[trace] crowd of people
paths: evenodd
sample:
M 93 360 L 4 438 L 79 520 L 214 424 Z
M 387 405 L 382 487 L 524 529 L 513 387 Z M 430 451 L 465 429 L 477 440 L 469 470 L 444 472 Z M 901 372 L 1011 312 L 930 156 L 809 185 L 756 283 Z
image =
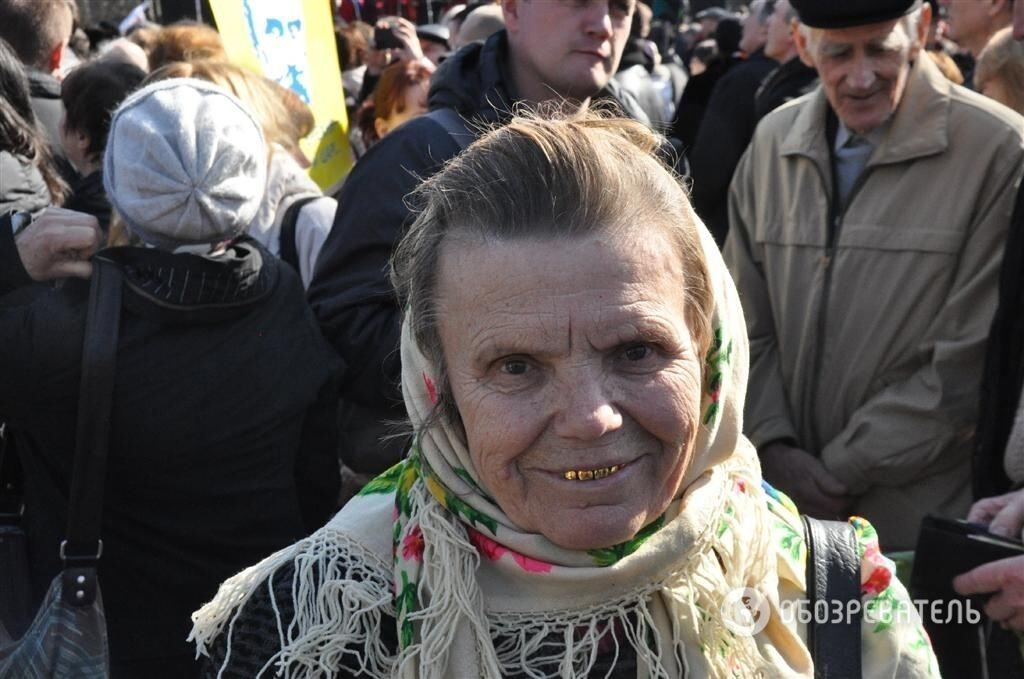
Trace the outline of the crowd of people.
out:
M 725 677 L 735 676 L 1006 677 L 1024 674 L 1024 16 L 1024 0 L 749 0 L 689 13 L 688 3 L 639 0 L 515 0 L 395 4 L 405 16 L 386 15 L 381 2 L 330 1 L 354 166 L 331 196 L 312 181 L 303 144 L 319 122 L 298 92 L 231 59 L 219 32 L 206 22 L 81 26 L 75 0 L 0 0 L 0 433 L 0 519 L 28 535 L 29 599 L 37 606 L 68 559 L 97 566 L 108 633 L 110 676 Z M 100 545 L 63 544 L 78 465 L 90 287 L 100 266 L 123 277 Z M 1005 548 L 1008 557 L 967 561 L 940 584 L 982 613 L 979 626 L 924 615 L 907 575 L 944 567 L 922 561 L 922 525 L 936 516 Z M 846 590 L 853 621 L 789 619 L 790 607 Z M 0 594 L 0 660 L 33 621 Z M 738 633 L 729 600 L 737 591 L 756 625 Z M 847 565 L 848 590 L 827 564 L 831 553 Z

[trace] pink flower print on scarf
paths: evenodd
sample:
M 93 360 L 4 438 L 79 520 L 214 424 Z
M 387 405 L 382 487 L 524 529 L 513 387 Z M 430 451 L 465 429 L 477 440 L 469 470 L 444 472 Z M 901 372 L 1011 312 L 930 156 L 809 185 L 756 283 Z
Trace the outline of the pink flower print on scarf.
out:
M 422 532 L 418 525 L 403 538 L 402 555 L 405 560 L 422 562 L 425 544 Z
M 867 543 L 862 561 L 862 582 L 861 589 L 863 594 L 878 594 L 886 590 L 890 585 L 893 574 L 889 566 L 880 551 L 877 539 Z
M 422 373 L 423 379 L 431 404 L 435 406 L 438 402 L 438 396 L 436 384 L 434 382 L 426 373 Z
M 491 561 L 498 561 L 505 553 L 509 553 L 522 570 L 533 573 L 547 573 L 551 571 L 552 564 L 525 556 L 503 546 L 473 528 L 467 527 L 467 533 L 470 541 L 477 549 L 480 554 Z

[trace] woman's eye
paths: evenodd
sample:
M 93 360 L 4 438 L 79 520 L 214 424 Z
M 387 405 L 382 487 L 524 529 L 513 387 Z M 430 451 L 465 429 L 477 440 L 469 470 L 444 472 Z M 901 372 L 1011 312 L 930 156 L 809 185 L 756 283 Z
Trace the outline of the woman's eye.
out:
M 623 356 L 630 361 L 640 361 L 649 357 L 653 350 L 648 345 L 642 344 L 635 344 L 627 347 L 623 353 Z
M 502 362 L 501 367 L 502 372 L 511 375 L 522 375 L 527 371 L 528 365 L 526 361 L 522 359 L 507 359 Z

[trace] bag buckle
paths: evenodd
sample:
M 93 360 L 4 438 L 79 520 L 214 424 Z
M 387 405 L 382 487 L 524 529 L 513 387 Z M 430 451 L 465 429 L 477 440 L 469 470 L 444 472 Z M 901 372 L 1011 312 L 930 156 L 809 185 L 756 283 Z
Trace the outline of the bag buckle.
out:
M 103 551 L 103 542 L 101 538 L 97 543 L 96 551 L 94 555 L 67 555 L 67 540 L 63 540 L 60 545 L 59 555 L 63 563 L 90 562 L 96 563 L 101 558 Z

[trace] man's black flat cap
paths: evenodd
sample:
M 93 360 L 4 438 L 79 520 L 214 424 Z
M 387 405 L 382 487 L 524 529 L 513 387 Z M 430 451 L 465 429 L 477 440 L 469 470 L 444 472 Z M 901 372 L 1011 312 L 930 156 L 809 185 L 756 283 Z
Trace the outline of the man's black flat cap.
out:
M 872 24 L 896 19 L 909 13 L 921 6 L 921 0 L 790 0 L 792 6 L 797 12 L 802 23 L 813 28 L 842 28 Z

